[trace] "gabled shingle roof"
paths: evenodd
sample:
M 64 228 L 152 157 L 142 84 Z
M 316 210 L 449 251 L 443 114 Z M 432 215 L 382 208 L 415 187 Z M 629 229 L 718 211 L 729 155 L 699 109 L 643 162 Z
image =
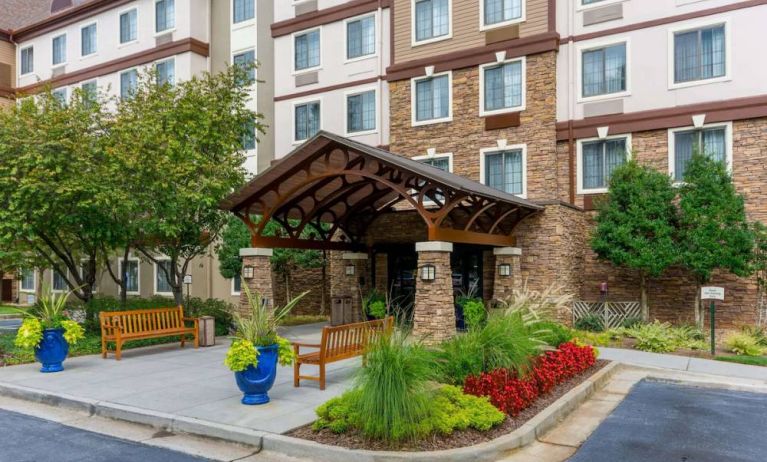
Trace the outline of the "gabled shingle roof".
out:
M 0 29 L 11 30 L 26 26 L 45 19 L 51 16 L 51 0 L 0 0 Z

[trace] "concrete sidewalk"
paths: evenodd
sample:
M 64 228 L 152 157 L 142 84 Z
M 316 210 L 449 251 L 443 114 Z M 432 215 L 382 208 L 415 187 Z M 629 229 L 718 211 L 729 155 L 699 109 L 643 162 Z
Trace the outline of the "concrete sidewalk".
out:
M 744 365 L 713 360 L 686 357 L 682 356 L 644 352 L 635 350 L 599 347 L 600 358 L 637 366 L 649 367 L 727 377 L 751 379 L 767 383 L 767 367 Z

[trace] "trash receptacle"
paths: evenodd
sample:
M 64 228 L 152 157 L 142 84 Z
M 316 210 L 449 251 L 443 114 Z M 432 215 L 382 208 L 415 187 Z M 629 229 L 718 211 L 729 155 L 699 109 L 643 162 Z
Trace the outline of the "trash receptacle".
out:
M 215 318 L 211 316 L 202 316 L 199 320 L 199 345 L 204 347 L 211 346 L 215 345 Z

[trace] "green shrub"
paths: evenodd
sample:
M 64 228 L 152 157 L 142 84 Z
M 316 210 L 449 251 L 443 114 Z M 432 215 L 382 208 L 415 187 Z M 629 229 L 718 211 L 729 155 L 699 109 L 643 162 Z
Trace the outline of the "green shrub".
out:
M 635 348 L 644 351 L 661 353 L 675 351 L 680 345 L 679 338 L 668 323 L 660 323 L 657 319 L 654 323 L 642 324 L 630 329 L 625 329 L 625 334 L 637 340 Z
M 221 336 L 229 334 L 233 324 L 233 315 L 235 308 L 232 304 L 218 299 L 208 298 L 210 299 L 202 299 L 197 297 L 193 297 L 186 301 L 185 312 L 186 315 L 192 317 L 211 316 L 215 318 L 215 331 L 217 336 Z
M 757 342 L 760 346 L 767 347 L 767 331 L 764 327 L 758 326 L 743 326 L 741 329 L 743 333 L 752 336 Z
M 593 332 L 582 330 L 578 330 L 573 333 L 575 339 L 581 343 L 593 346 L 609 346 L 613 340 L 613 336 L 611 332 Z
M 581 330 L 593 332 L 603 332 L 605 328 L 603 321 L 601 317 L 595 314 L 588 314 L 582 317 L 575 321 L 574 326 L 576 329 Z
M 729 350 L 737 355 L 750 356 L 761 356 L 764 351 L 764 347 L 760 346 L 758 342 L 758 339 L 753 336 L 743 332 L 735 332 L 728 335 L 725 339 L 724 343 Z
M 467 328 L 483 326 L 487 318 L 487 311 L 483 302 L 482 299 L 476 298 L 466 298 L 459 302 L 463 309 L 464 322 Z
M 368 306 L 367 311 L 370 316 L 376 319 L 382 319 L 386 317 L 387 311 L 387 307 L 385 301 L 379 300 L 371 302 Z
M 636 327 L 639 325 L 643 324 L 645 322 L 641 319 L 643 318 L 635 317 L 628 317 L 621 323 L 620 327 L 622 328 L 626 328 L 628 329 Z
M 359 391 L 352 390 L 333 398 L 319 406 L 315 411 L 318 417 L 313 426 L 314 430 L 328 429 L 335 433 L 344 433 L 358 427 L 361 420 L 359 413 L 356 410 L 356 404 L 359 398 Z
M 538 337 L 547 344 L 556 348 L 562 344 L 570 341 L 573 339 L 574 335 L 573 331 L 566 326 L 556 322 L 550 321 L 539 321 L 532 324 L 530 328 L 532 332 L 536 333 Z

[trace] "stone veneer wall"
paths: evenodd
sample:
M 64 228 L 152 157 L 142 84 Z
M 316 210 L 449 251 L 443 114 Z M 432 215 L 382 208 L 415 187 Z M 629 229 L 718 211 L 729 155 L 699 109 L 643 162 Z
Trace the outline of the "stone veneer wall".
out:
M 250 279 L 243 278 L 242 283 L 247 285 L 252 294 L 260 293 L 262 297 L 269 299 L 270 306 L 274 307 L 274 296 L 272 288 L 272 275 L 270 257 L 266 256 L 242 256 L 243 266 L 252 266 L 254 269 L 254 277 Z M 240 296 L 240 304 L 239 308 L 241 313 L 247 315 L 250 311 L 246 293 L 243 289 Z
M 323 312 L 322 299 L 322 291 L 323 287 L 322 272 L 322 268 L 297 268 L 291 273 L 290 286 L 291 296 L 294 297 L 308 290 L 309 292 L 292 311 L 292 314 L 299 315 L 307 315 L 330 314 L 330 273 L 328 270 L 325 282 L 325 304 Z M 286 284 L 283 276 L 273 272 L 273 292 L 276 306 L 281 306 L 287 303 Z
M 370 289 L 370 270 L 368 260 L 344 260 L 342 255 L 346 252 L 336 251 L 328 252 L 329 258 L 330 292 L 331 297 L 352 297 L 352 316 L 354 322 L 362 321 L 364 316 L 362 310 L 362 298 L 367 294 Z M 347 276 L 345 272 L 345 266 L 350 263 L 354 264 L 356 268 L 354 276 Z M 365 285 L 361 286 L 359 282 L 360 277 L 365 277 Z
M 416 279 L 416 290 L 413 332 L 416 337 L 423 338 L 428 344 L 437 344 L 452 337 L 455 333 L 455 313 L 450 258 L 451 252 L 429 251 L 418 252 L 418 269 L 427 264 L 431 264 L 435 266 L 436 277 L 434 281 L 422 281 L 419 275 Z

